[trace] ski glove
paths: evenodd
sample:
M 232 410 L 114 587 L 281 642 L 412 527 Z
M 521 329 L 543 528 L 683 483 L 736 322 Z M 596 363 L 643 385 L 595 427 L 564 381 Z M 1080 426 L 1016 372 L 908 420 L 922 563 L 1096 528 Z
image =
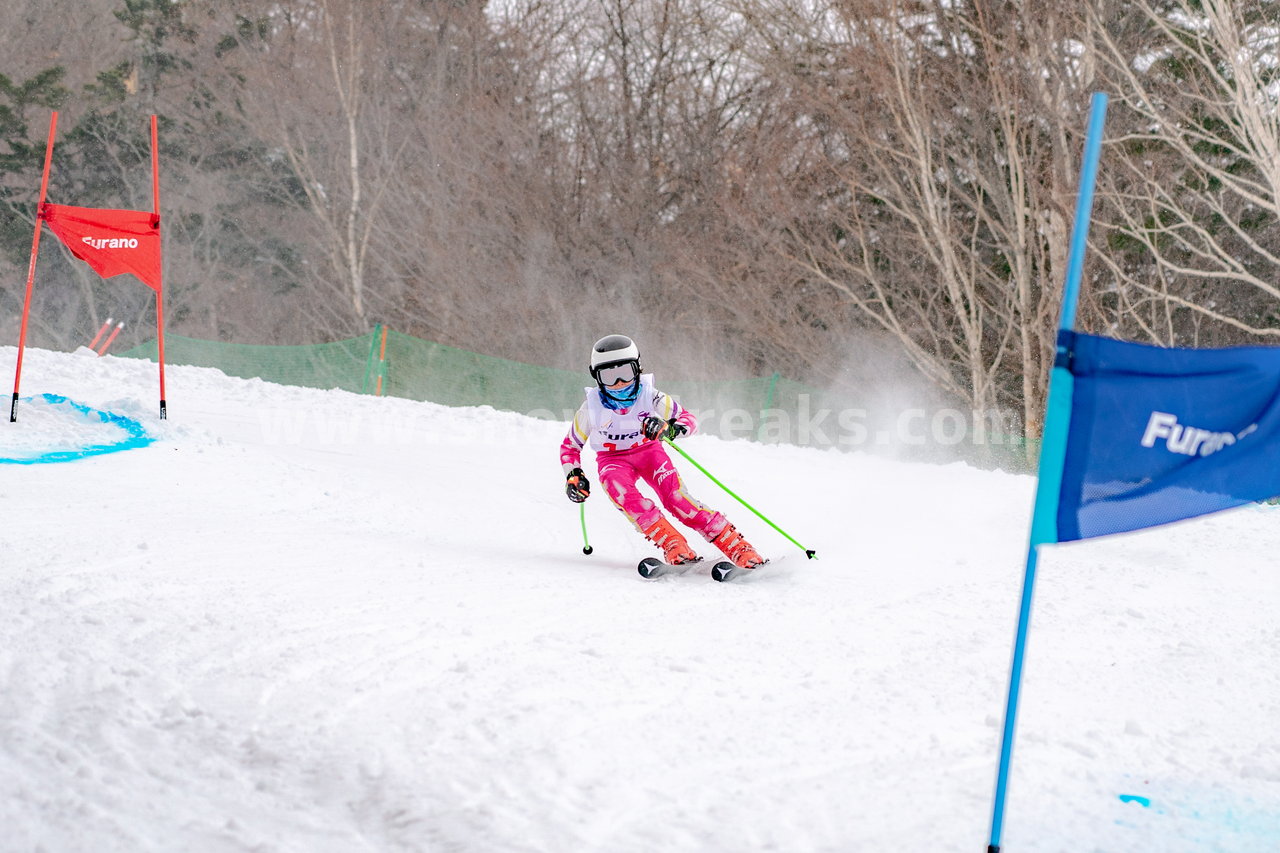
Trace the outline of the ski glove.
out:
M 566 495 L 573 503 L 582 503 L 587 499 L 590 493 L 590 482 L 581 468 L 574 468 L 568 473 L 566 481 Z
M 645 437 L 652 440 L 662 438 L 669 440 L 674 440 L 680 436 L 685 435 L 688 431 L 684 425 L 677 422 L 675 418 L 665 420 L 656 416 L 648 416 L 642 422 L 642 431 Z

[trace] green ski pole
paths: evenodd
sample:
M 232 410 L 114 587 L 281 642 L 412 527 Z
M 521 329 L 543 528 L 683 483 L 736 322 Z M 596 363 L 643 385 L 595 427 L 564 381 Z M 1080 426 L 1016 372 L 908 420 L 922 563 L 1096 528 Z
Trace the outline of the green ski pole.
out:
M 713 482 L 788 540 L 802 550 L 810 560 L 817 556 L 815 551 L 808 549 L 730 489 L 695 460 L 686 451 L 664 436 L 664 441 L 678 452 Z
M 593 549 L 588 540 L 585 516 L 585 502 L 579 504 L 580 508 L 580 518 L 584 543 L 583 552 L 586 556 L 592 554 Z

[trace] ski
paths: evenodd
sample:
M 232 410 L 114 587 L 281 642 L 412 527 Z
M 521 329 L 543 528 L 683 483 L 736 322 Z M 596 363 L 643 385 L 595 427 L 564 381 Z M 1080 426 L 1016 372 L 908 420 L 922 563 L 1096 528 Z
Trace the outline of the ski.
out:
M 751 568 L 740 567 L 729 561 L 721 561 L 714 564 L 711 573 L 714 580 L 721 582 L 727 582 L 753 574 L 770 561 L 766 560 Z
M 680 564 L 669 564 L 652 557 L 648 557 L 640 561 L 637 568 L 640 575 L 647 579 L 655 579 L 667 575 L 683 574 L 702 561 L 702 557 Z

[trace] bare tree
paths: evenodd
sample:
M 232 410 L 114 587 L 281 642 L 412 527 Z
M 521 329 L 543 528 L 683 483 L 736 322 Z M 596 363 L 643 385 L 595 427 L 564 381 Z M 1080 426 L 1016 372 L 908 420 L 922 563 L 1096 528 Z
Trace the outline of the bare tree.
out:
M 117 0 L 8 0 L 0 27 L 0 72 L 15 80 L 26 79 L 45 69 L 59 67 L 65 70 L 64 84 L 75 92 L 96 81 L 98 74 L 129 59 L 128 29 L 112 15 L 119 5 Z M 83 111 L 83 104 L 71 103 L 66 105 L 68 121 L 74 122 Z
M 1063 152 L 1072 139 L 1063 125 L 1077 109 L 1069 66 L 1061 60 L 1062 29 L 1055 10 L 1038 7 L 1033 13 L 1000 3 L 871 2 L 855 5 L 830 3 L 767 13 L 752 6 L 767 52 L 760 58 L 772 78 L 782 81 L 808 134 L 792 159 L 810 163 L 811 172 L 791 181 L 807 198 L 807 214 L 793 225 L 790 254 L 804 277 L 836 291 L 867 322 L 894 338 L 924 375 L 980 413 L 1019 404 L 1024 421 L 1035 431 L 1043 396 L 1045 359 L 1051 348 L 1054 263 L 1065 254 L 1065 186 L 1071 158 Z M 1066 81 L 1053 88 L 1044 82 L 1046 77 Z
M 562 25 L 562 17 L 538 3 L 497 23 L 485 16 L 483 4 L 390 3 L 371 8 L 357 3 L 299 0 L 250 16 L 261 4 L 241 3 L 237 17 L 227 17 L 222 3 L 210 8 L 233 39 L 219 42 L 226 83 L 216 95 L 265 146 L 256 161 L 259 191 L 294 225 L 307 283 L 287 299 L 298 316 L 293 325 L 303 334 L 331 336 L 361 332 L 373 321 L 390 322 L 399 330 L 493 352 L 504 355 L 545 352 L 545 338 L 528 325 L 530 312 L 547 319 L 548 290 L 553 302 L 559 289 L 529 267 L 559 215 L 547 201 L 545 148 L 533 110 L 546 57 L 531 37 Z M 475 337 L 479 328 L 512 330 L 510 335 Z
M 1107 229 L 1111 280 L 1104 299 L 1122 316 L 1122 328 L 1159 343 L 1227 343 L 1280 335 L 1280 115 L 1280 95 L 1275 86 L 1275 55 L 1280 42 L 1280 4 L 1264 0 L 1143 0 L 1136 2 L 1095 2 L 1086 6 L 1101 78 L 1116 97 L 1107 161 L 1106 212 L 1101 224 Z
M 291 214 L 306 218 L 327 265 L 314 273 L 313 287 L 336 287 L 327 304 L 323 298 L 311 303 L 322 323 L 336 331 L 358 331 L 365 323 L 371 236 L 379 225 L 405 144 L 399 112 L 409 108 L 382 54 L 387 40 L 405 25 L 405 4 L 380 4 L 373 10 L 349 0 L 295 0 L 266 7 L 258 3 L 220 4 L 212 14 L 222 34 L 218 49 L 226 70 L 216 95 L 237 110 L 242 121 L 267 144 L 264 185 Z M 286 167 L 294 182 L 280 182 L 273 160 Z
M 763 147 L 773 148 L 771 108 L 761 97 L 761 80 L 743 52 L 748 27 L 742 15 L 727 4 L 705 0 L 666 0 L 657 3 L 612 0 L 578 5 L 571 24 L 559 31 L 558 63 L 552 64 L 539 118 L 562 149 L 555 166 L 560 196 L 575 218 L 556 236 L 576 271 L 575 279 L 599 322 L 624 322 L 666 350 L 686 356 L 670 363 L 732 365 L 757 372 L 781 366 L 801 368 L 801 331 L 782 328 L 791 314 L 773 298 L 781 288 L 789 303 L 795 301 L 782 268 L 749 235 L 726 219 L 726 212 L 743 201 L 742 190 L 754 177 L 741 173 Z

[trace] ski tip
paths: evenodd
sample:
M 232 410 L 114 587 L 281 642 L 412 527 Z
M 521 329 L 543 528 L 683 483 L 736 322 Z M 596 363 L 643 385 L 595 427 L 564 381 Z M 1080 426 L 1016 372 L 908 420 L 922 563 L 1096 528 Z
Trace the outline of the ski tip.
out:
M 724 582 L 749 575 L 758 569 L 769 563 L 769 560 L 764 560 L 749 568 L 740 566 L 728 561 L 722 561 L 715 564 L 712 568 L 712 576 L 714 580 Z
M 650 557 L 642 559 L 637 568 L 640 575 L 647 579 L 668 575 L 682 575 L 703 561 L 701 557 L 678 564 L 668 564 L 656 558 Z
M 652 577 L 657 570 L 663 565 L 660 561 L 655 558 L 650 557 L 641 560 L 637 567 L 638 573 L 646 579 Z

